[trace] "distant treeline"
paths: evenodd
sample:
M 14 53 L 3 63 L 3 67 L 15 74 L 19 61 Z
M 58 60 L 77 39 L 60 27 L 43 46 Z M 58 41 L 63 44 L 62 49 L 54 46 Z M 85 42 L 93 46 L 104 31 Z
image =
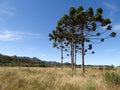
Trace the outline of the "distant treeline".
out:
M 39 59 L 35 57 L 32 58 L 28 57 L 19 57 L 15 55 L 13 56 L 9 56 L 0 54 L 0 66 L 19 66 L 32 67 L 46 67 L 47 65 L 47 63 L 43 61 L 42 61 Z
M 14 55 L 15 56 L 9 56 L 0 54 L 0 66 L 15 66 L 30 67 L 58 67 L 62 66 L 62 65 L 61 63 L 53 61 L 47 61 L 41 60 L 36 57 L 31 58 L 29 57 L 22 57 Z M 86 68 L 101 69 L 99 70 L 105 69 L 110 70 L 108 69 L 112 69 L 115 67 L 112 65 L 85 65 Z M 66 67 L 71 67 L 71 64 L 67 62 L 66 62 L 64 63 L 63 64 L 63 66 Z M 81 68 L 81 65 L 76 65 L 76 67 Z
M 48 61 L 40 60 L 40 59 L 36 57 L 30 58 L 31 57 L 27 57 L 15 56 L 17 55 L 12 56 L 4 55 L 0 54 L 0 66 L 15 66 L 30 67 L 54 67 L 55 66 L 60 67 L 61 65 L 61 63 L 54 61 Z M 68 63 L 65 63 L 66 66 L 70 66 L 72 64 Z

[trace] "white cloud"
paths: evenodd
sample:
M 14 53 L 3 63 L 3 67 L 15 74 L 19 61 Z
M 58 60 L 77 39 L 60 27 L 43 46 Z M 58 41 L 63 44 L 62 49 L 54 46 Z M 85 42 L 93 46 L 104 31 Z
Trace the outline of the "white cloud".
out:
M 3 30 L 5 31 L 0 32 L 0 40 L 3 41 L 16 41 L 26 39 L 32 38 L 33 39 L 40 39 L 41 37 L 41 35 L 39 34 L 34 33 L 22 32 L 13 31 L 7 30 Z
M 14 41 L 22 38 L 23 37 L 19 37 L 21 36 L 16 34 L 16 33 L 9 31 L 4 31 L 0 33 L 0 40 L 5 41 Z

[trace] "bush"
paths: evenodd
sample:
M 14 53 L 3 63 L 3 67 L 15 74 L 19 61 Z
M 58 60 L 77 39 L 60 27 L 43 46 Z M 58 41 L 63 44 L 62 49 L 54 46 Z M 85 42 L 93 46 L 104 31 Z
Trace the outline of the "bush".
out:
M 106 84 L 110 86 L 119 85 L 120 85 L 120 75 L 118 73 L 112 72 L 113 73 L 106 72 L 104 76 Z
M 110 65 L 112 66 L 106 66 L 106 68 L 104 69 L 109 70 L 114 70 L 114 68 L 115 70 L 114 65 Z

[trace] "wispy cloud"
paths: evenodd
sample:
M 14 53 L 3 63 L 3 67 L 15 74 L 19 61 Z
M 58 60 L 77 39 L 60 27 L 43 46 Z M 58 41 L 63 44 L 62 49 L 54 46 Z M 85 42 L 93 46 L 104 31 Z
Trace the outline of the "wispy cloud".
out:
M 46 59 L 47 57 L 47 55 L 46 54 L 42 54 L 41 57 L 42 59 Z
M 112 15 L 118 11 L 118 10 L 117 6 L 112 3 L 112 4 L 108 2 L 104 2 L 103 4 L 110 10 L 110 14 Z
M 47 57 L 47 55 L 46 54 L 42 54 L 42 57 Z
M 113 30 L 118 31 L 120 31 L 120 24 L 115 24 L 117 25 L 113 25 Z
M 15 12 L 15 8 L 14 8 L 9 4 L 11 3 L 5 2 L 1 2 L 0 5 L 0 20 L 2 20 L 4 16 L 13 16 Z
M 115 56 L 119 56 L 120 54 L 120 50 L 118 49 L 117 49 L 113 48 L 115 49 L 110 49 L 106 50 L 107 53 Z
M 119 51 L 116 49 L 107 49 L 106 52 L 110 53 Z
M 34 47 L 30 47 L 29 46 L 28 50 L 34 51 L 38 49 Z
M 117 10 L 116 6 L 107 2 L 104 2 L 104 5 L 108 8 L 112 10 Z
M 40 39 L 41 37 L 41 35 L 39 34 L 26 32 L 20 32 L 7 30 L 3 30 L 5 31 L 0 32 L 0 40 L 3 41 L 15 41 L 27 39 Z

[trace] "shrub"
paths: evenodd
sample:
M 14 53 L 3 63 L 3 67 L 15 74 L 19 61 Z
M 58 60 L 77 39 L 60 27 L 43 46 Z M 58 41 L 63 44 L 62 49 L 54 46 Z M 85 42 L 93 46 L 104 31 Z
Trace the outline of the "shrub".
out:
M 114 70 L 114 68 L 115 70 L 114 65 L 110 65 L 112 66 L 106 66 L 105 70 Z
M 106 72 L 104 76 L 105 81 L 107 85 L 112 86 L 116 85 L 120 85 L 120 75 L 119 74 L 114 72 L 110 73 L 111 72 Z

